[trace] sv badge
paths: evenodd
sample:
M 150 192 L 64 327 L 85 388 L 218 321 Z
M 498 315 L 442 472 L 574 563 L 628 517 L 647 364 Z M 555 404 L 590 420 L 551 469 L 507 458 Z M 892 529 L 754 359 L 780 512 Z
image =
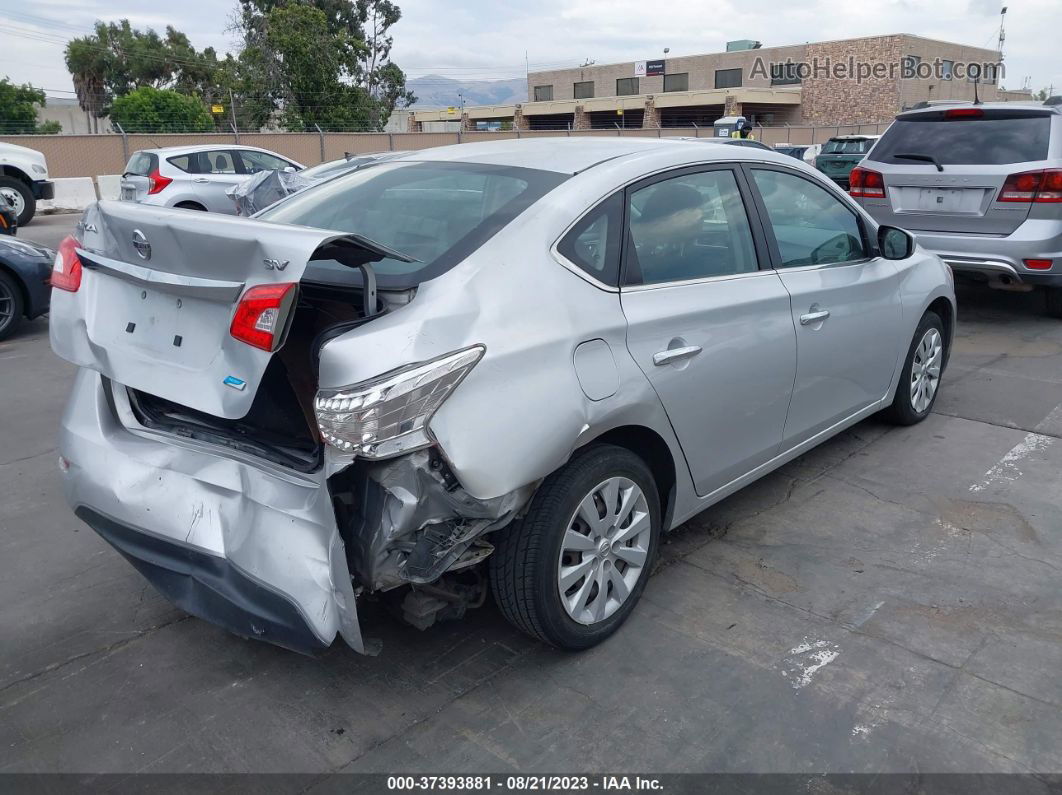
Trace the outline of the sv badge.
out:
M 282 260 L 271 258 L 265 258 L 263 261 L 267 269 L 271 270 L 275 269 L 276 270 L 283 271 L 288 265 L 290 261 L 288 260 Z

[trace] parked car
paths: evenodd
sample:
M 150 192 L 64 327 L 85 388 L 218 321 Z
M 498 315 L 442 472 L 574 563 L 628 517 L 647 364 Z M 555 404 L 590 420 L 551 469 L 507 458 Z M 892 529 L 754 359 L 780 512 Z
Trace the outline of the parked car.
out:
M 0 194 L 9 199 L 18 217 L 18 225 L 23 226 L 28 225 L 36 213 L 36 201 L 54 199 L 54 183 L 49 181 L 47 163 L 44 155 L 37 151 L 23 146 L 7 143 L 0 143 Z
M 815 166 L 815 159 L 821 151 L 822 145 L 818 144 L 802 145 L 804 144 L 775 144 L 774 151 L 790 156 L 809 164 Z
M 899 224 L 915 233 L 923 246 L 939 254 L 955 271 L 998 288 L 1028 290 L 1036 286 L 1044 287 L 1050 313 L 1062 318 L 1062 106 L 1027 103 L 971 104 L 936 106 L 901 113 L 857 171 L 853 171 L 851 193 L 880 223 Z
M 235 204 L 237 215 L 250 216 L 284 198 L 321 181 L 328 179 L 401 156 L 405 151 L 390 151 L 359 155 L 348 155 L 341 159 L 326 162 L 297 172 L 290 169 L 262 171 L 248 177 L 227 190 L 227 195 Z
M 629 615 L 646 584 L 663 533 L 861 419 L 883 410 L 900 424 L 922 421 L 933 407 L 952 337 L 955 310 L 950 271 L 901 229 L 876 225 L 847 195 L 804 163 L 757 149 L 643 138 L 575 138 L 477 143 L 426 150 L 315 185 L 246 220 L 102 201 L 88 209 L 80 238 L 62 242 L 50 324 L 54 352 L 79 367 L 59 436 L 64 494 L 76 513 L 181 608 L 237 633 L 306 652 L 327 647 L 338 633 L 357 651 L 372 651 L 359 629 L 357 601 L 374 592 L 420 628 L 483 602 L 488 582 L 503 614 L 526 633 L 567 650 L 590 647 L 612 634 Z
M 877 135 L 844 135 L 830 138 L 815 159 L 815 167 L 847 190 L 849 185 L 849 173 L 866 155 L 881 136 Z
M 136 151 L 130 158 L 121 179 L 120 199 L 157 206 L 235 214 L 235 206 L 225 192 L 251 175 L 264 170 L 303 169 L 301 164 L 267 150 L 244 146 L 218 145 L 212 146 L 174 147 Z
M 0 340 L 10 337 L 16 330 L 23 319 L 33 319 L 49 311 L 50 294 L 49 284 L 55 253 L 48 248 L 7 236 L 0 236 Z
M 759 141 L 752 139 L 729 138 L 725 139 L 719 139 L 713 138 L 711 139 L 697 139 L 700 140 L 709 140 L 720 143 L 769 151 L 773 151 L 771 147 Z

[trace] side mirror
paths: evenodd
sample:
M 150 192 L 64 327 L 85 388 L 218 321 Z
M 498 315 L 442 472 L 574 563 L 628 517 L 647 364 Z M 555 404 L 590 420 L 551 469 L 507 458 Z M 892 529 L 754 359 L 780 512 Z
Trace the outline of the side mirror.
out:
M 910 257 L 914 250 L 915 240 L 911 234 L 900 228 L 889 226 L 881 226 L 878 230 L 878 246 L 882 257 L 888 260 L 901 260 Z

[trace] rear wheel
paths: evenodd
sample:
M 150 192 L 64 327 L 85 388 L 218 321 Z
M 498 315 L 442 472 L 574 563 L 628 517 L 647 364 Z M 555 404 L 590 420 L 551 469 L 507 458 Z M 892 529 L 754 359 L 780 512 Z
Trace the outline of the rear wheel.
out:
M 12 277 L 0 271 L 0 341 L 12 335 L 20 324 L 23 317 L 24 310 L 22 294 L 19 286 Z
M 19 227 L 28 224 L 35 214 L 36 201 L 29 187 L 19 179 L 0 175 L 0 194 L 9 199 L 17 216 Z
M 497 546 L 490 560 L 492 592 L 502 612 L 510 622 L 529 635 L 563 649 L 576 650 L 592 647 L 612 634 L 630 614 L 644 590 L 657 549 L 661 527 L 661 507 L 655 482 L 645 462 L 628 450 L 610 445 L 595 445 L 578 454 L 568 464 L 546 479 L 535 495 L 524 519 L 490 539 Z
M 192 202 L 181 202 L 174 205 L 176 208 L 192 210 L 197 211 L 206 211 L 206 208 L 196 203 Z
M 904 364 L 893 402 L 885 413 L 893 422 L 903 425 L 911 425 L 921 421 L 930 413 L 935 402 L 942 372 L 945 355 L 944 328 L 942 320 L 935 312 L 927 311 L 920 321 Z
M 1062 287 L 1046 287 L 1046 303 L 1048 314 L 1053 317 L 1062 319 Z

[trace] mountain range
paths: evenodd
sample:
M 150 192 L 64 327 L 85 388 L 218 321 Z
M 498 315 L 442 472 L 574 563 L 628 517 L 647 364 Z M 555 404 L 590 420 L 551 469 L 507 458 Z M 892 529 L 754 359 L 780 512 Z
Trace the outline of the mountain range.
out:
M 527 101 L 527 81 L 523 78 L 500 80 L 457 80 L 438 75 L 426 75 L 407 80 L 407 88 L 413 91 L 418 101 L 410 107 L 417 108 L 432 108 L 461 107 L 463 94 L 465 106 L 521 103 Z

